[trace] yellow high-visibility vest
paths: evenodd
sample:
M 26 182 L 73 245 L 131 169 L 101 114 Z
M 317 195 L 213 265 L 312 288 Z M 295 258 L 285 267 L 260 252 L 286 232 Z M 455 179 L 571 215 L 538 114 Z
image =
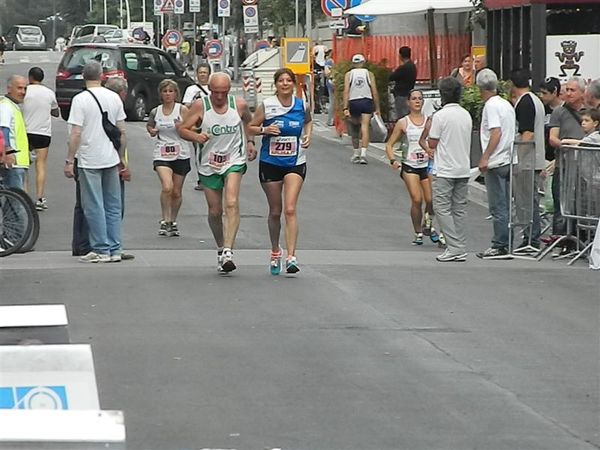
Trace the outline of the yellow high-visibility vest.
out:
M 14 130 L 10 130 L 11 134 L 14 133 L 14 137 L 16 146 L 15 150 L 19 151 L 15 154 L 16 162 L 14 167 L 21 168 L 28 168 L 30 164 L 29 151 L 29 146 L 25 123 L 22 113 L 19 107 L 7 97 L 1 98 L 0 102 L 8 105 L 13 109 L 14 121 Z M 6 143 L 7 148 L 11 143 Z

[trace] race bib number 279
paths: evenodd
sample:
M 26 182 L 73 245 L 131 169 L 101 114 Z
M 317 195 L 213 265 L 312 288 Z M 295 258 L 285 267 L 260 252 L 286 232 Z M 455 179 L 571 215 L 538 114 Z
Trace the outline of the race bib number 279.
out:
M 297 137 L 293 136 L 279 136 L 270 138 L 269 149 L 269 154 L 272 156 L 293 156 L 297 154 Z

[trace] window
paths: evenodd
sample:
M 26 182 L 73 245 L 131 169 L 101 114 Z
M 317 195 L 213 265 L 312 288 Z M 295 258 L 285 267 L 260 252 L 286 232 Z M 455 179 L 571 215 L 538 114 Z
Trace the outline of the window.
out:
M 138 70 L 146 72 L 153 72 L 158 73 L 159 71 L 157 66 L 157 62 L 155 56 L 152 52 L 145 50 L 140 50 L 138 54 Z
M 128 70 L 132 70 L 134 71 L 138 70 L 138 65 L 139 67 L 137 54 L 134 52 L 125 52 L 123 56 L 125 60 L 125 65 Z
M 118 51 L 113 49 L 93 48 L 76 48 L 65 60 L 64 65 L 64 69 L 71 73 L 81 73 L 85 64 L 91 60 L 95 60 L 101 63 L 104 71 L 110 71 L 118 69 Z
M 77 37 L 81 37 L 91 35 L 93 35 L 95 30 L 95 26 L 91 25 L 92 26 L 85 26 L 80 29 L 77 35 Z
M 163 73 L 166 75 L 172 76 L 176 75 L 176 73 L 175 69 L 171 63 L 164 54 L 160 54 L 160 59 L 163 70 Z

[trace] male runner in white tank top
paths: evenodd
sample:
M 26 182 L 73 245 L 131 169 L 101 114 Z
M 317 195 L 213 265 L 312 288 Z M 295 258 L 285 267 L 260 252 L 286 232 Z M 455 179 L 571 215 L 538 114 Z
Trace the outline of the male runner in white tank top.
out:
M 184 121 L 178 128 L 180 136 L 189 141 L 204 145 L 198 168 L 208 206 L 208 222 L 217 245 L 217 271 L 227 273 L 236 269 L 232 251 L 240 222 L 239 203 L 239 193 L 242 176 L 246 170 L 246 159 L 251 161 L 257 158 L 253 140 L 247 138 L 247 127 L 252 117 L 246 101 L 229 95 L 231 80 L 226 73 L 214 73 L 209 80 L 210 96 L 193 103 Z M 226 221 L 223 225 L 223 199 L 225 199 L 225 211 Z M 201 126 L 203 130 L 199 133 L 195 130 Z

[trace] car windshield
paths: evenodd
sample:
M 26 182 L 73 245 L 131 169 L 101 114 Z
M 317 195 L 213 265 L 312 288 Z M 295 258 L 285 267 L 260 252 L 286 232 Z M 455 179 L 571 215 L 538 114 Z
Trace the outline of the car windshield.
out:
M 25 35 L 37 35 L 41 34 L 41 32 L 39 28 L 29 27 L 21 27 L 20 30 L 21 33 Z
M 83 67 L 88 61 L 93 60 L 100 62 L 105 72 L 115 70 L 119 68 L 119 52 L 117 49 L 93 47 L 75 47 L 68 50 L 68 51 L 64 58 L 61 69 L 67 71 L 72 74 L 78 74 L 82 73 Z

